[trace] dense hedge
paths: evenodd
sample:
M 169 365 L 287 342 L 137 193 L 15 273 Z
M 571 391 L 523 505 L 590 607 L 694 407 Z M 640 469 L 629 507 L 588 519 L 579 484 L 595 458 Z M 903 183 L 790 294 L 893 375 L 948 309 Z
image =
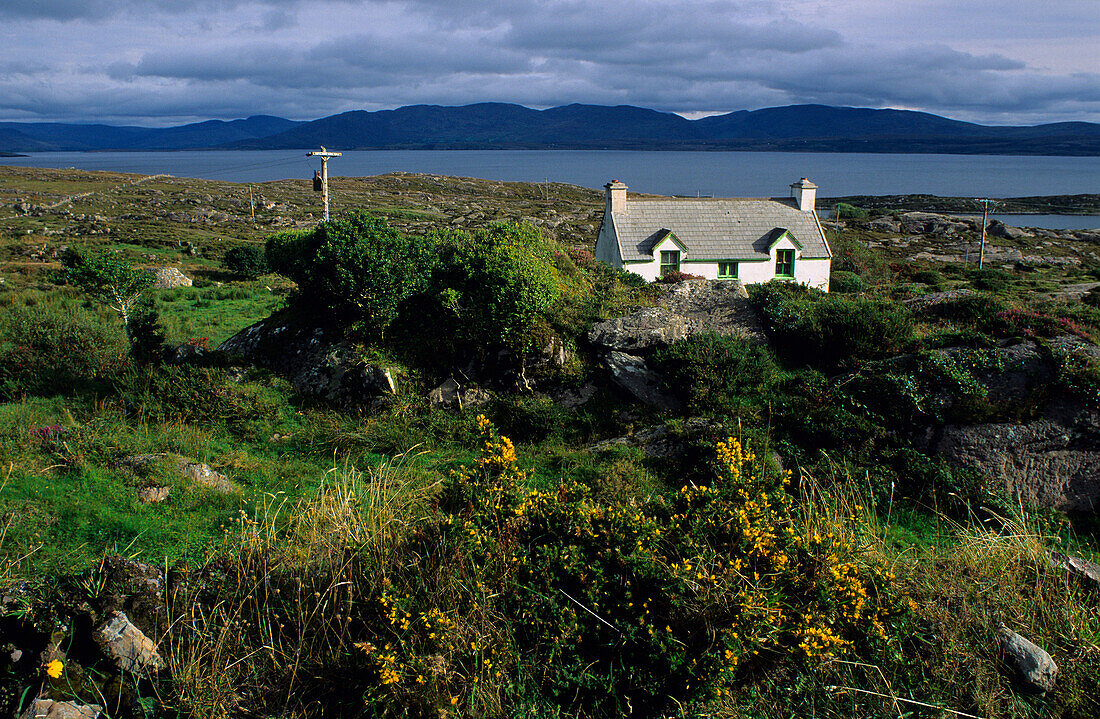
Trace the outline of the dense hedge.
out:
M 903 352 L 913 342 L 915 322 L 907 309 L 889 301 L 828 294 L 790 283 L 771 282 L 750 287 L 750 297 L 763 318 L 766 332 L 780 356 L 793 366 L 808 366 L 830 371 L 849 369 L 867 360 L 883 358 Z

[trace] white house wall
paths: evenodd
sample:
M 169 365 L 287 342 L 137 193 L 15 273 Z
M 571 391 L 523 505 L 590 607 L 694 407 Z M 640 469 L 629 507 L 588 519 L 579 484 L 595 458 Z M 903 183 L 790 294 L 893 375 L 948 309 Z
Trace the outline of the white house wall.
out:
M 744 284 L 765 283 L 775 278 L 775 265 L 776 251 L 782 249 L 795 249 L 795 271 L 794 281 L 827 291 L 829 284 L 831 259 L 804 259 L 801 255 L 801 250 L 785 236 L 771 248 L 769 260 L 759 261 L 738 261 L 738 279 Z M 658 280 L 660 250 L 665 249 L 680 249 L 671 240 L 667 239 L 654 248 L 654 260 L 646 263 L 629 263 L 624 268 L 650 281 Z M 693 261 L 685 253 L 681 261 L 681 272 L 710 279 L 717 279 L 718 265 L 717 260 Z

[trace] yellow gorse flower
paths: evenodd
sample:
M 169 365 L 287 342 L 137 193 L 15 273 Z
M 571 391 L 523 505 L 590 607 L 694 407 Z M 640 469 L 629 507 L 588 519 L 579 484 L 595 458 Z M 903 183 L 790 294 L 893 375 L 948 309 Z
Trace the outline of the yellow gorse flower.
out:
M 59 678 L 62 674 L 64 665 L 62 661 L 55 659 L 47 664 L 46 669 L 47 675 L 55 679 Z

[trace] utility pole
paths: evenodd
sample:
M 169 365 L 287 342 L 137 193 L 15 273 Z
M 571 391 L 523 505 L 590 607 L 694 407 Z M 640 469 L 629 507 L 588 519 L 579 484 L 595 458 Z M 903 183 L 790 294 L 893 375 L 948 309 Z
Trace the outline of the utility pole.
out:
M 995 205 L 994 201 L 988 198 L 984 198 L 976 201 L 982 204 L 983 210 L 983 215 L 981 237 L 979 260 L 979 269 L 982 269 L 984 264 L 984 253 L 986 241 L 987 224 L 987 220 L 990 207 Z
M 322 193 L 322 197 L 324 209 L 324 221 L 329 221 L 329 203 L 328 180 L 327 162 L 329 157 L 339 157 L 342 153 L 332 152 L 328 152 L 323 145 L 320 151 L 312 151 L 307 153 L 307 156 L 316 156 L 321 158 L 322 168 L 321 173 Z
M 252 185 L 250 182 L 249 187 L 250 207 L 252 223 L 255 224 L 255 206 L 252 189 Z

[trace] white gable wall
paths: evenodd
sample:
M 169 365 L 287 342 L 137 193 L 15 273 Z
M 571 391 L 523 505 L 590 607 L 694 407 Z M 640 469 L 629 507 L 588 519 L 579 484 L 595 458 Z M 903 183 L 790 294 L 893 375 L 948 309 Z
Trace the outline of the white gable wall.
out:
M 600 227 L 595 249 L 595 259 L 603 262 L 615 268 L 623 268 L 623 262 L 618 245 L 613 222 L 610 213 L 606 213 L 605 218 Z

